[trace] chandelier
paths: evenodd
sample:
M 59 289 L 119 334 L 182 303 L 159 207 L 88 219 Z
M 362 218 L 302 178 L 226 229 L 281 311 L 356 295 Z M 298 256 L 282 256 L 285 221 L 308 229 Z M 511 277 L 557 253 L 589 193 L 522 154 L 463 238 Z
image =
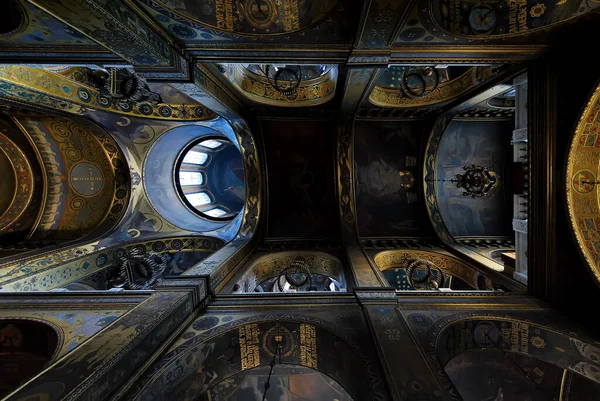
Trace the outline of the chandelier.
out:
M 263 72 L 271 87 L 273 88 L 284 96 L 289 100 L 295 100 L 298 96 L 298 89 L 302 80 L 302 70 L 300 66 L 296 65 L 295 66 L 287 65 L 280 67 L 272 65 L 266 65 Z
M 105 69 L 99 69 L 92 71 L 93 79 L 101 93 L 114 101 L 118 105 L 127 108 L 129 103 L 137 103 L 147 101 L 154 104 L 162 103 L 162 99 L 160 95 L 152 91 L 145 79 L 133 71 L 129 69 L 121 67 L 115 68 L 111 68 Z
M 464 188 L 463 196 L 468 196 L 475 198 L 486 197 L 493 193 L 492 189 L 498 186 L 499 183 L 497 174 L 489 168 L 474 164 L 470 166 L 464 166 L 465 174 L 457 174 L 455 181 L 457 188 Z
M 425 97 L 431 94 L 438 88 L 440 79 L 439 73 L 435 67 L 404 67 L 400 80 L 400 90 L 405 97 L 412 99 L 416 99 Z
M 287 267 L 281 271 L 276 281 L 279 291 L 284 292 L 291 290 L 298 290 L 300 287 L 307 286 L 308 291 L 315 290 L 312 284 L 313 279 L 312 274 L 305 261 L 301 259 L 296 259 Z
M 423 259 L 414 259 L 405 267 L 407 279 L 410 285 L 417 290 L 436 290 L 442 287 L 445 283 L 446 279 L 441 269 L 433 263 Z

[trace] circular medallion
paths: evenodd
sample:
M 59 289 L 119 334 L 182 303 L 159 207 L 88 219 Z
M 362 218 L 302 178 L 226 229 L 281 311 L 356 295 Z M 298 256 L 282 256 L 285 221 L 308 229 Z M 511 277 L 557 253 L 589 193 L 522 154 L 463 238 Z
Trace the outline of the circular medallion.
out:
M 101 170 L 96 166 L 90 163 L 83 162 L 77 164 L 71 169 L 70 180 L 72 188 L 78 193 L 83 196 L 92 196 L 100 192 L 104 185 L 104 176 Z
M 573 187 L 578 193 L 583 194 L 588 194 L 592 192 L 594 188 L 596 183 L 595 181 L 595 177 L 594 173 L 588 170 L 581 170 L 574 175 L 572 181 Z
M 245 17 L 247 21 L 253 28 L 260 29 L 267 29 L 272 25 L 278 14 L 276 7 L 272 0 L 262 0 L 258 2 L 250 2 L 241 8 L 243 16 Z
M 262 343 L 262 347 L 271 357 L 275 355 L 279 345 L 280 351 L 277 353 L 283 357 L 289 357 L 296 348 L 296 343 L 292 334 L 289 330 L 283 327 L 279 324 L 277 324 L 270 328 L 263 336 Z

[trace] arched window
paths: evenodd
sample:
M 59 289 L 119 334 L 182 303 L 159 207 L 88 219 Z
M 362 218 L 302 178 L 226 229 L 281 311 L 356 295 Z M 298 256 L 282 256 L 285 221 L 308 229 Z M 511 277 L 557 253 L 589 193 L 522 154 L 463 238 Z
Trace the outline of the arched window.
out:
M 175 177 L 178 190 L 182 200 L 190 210 L 204 218 L 212 220 L 231 220 L 242 210 L 245 199 L 245 179 L 242 156 L 236 146 L 224 137 L 204 137 L 190 144 L 182 153 L 176 165 Z

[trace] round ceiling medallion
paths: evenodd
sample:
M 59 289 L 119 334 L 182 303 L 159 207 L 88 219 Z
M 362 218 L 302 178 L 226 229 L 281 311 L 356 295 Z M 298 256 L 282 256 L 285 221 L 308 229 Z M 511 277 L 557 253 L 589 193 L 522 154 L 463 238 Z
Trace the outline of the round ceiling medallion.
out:
M 596 279 L 600 282 L 600 190 L 598 178 L 600 174 L 600 84 L 594 92 L 579 121 L 572 141 L 568 156 L 566 184 L 566 192 L 569 218 L 579 248 Z

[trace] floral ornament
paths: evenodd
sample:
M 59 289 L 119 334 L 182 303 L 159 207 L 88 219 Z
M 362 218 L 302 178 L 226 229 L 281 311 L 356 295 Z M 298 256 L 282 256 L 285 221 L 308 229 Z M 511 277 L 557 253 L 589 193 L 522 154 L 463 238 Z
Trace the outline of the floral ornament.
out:
M 533 336 L 530 341 L 533 346 L 539 349 L 544 348 L 545 346 L 545 340 L 538 336 Z
M 542 16 L 545 13 L 546 9 L 546 5 L 542 3 L 539 3 L 535 5 L 530 9 L 530 15 L 535 18 Z

